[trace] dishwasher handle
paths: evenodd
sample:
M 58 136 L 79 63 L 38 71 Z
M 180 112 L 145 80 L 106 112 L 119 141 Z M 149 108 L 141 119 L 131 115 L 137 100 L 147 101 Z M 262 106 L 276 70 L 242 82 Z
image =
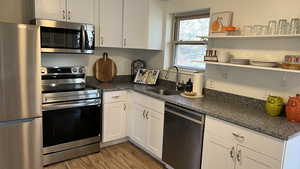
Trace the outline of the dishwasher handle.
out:
M 180 117 L 194 122 L 201 125 L 204 125 L 204 115 L 197 115 L 198 118 L 191 117 L 191 116 L 187 114 L 188 112 L 184 114 L 184 112 L 182 113 L 183 112 L 179 112 L 169 109 L 170 108 L 165 108 L 165 111 L 172 114 L 176 115 Z

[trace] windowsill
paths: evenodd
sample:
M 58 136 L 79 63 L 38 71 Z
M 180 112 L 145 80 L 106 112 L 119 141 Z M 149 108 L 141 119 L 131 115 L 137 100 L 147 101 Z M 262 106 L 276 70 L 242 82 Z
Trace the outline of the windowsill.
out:
M 207 70 L 203 69 L 199 69 L 195 70 L 196 69 L 192 70 L 194 69 L 180 68 L 179 66 L 179 71 L 181 74 L 192 75 L 194 74 L 192 73 L 199 72 L 203 73 Z M 174 68 L 170 69 L 163 69 L 163 71 L 168 71 L 174 73 L 176 73 L 176 69 Z

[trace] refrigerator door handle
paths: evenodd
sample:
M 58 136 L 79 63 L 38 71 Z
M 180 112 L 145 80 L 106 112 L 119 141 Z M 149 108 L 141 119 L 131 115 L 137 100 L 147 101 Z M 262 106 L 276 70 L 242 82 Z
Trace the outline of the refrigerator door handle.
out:
M 29 118 L 27 119 L 13 120 L 12 121 L 0 122 L 0 127 L 5 126 L 15 125 L 21 123 L 29 123 L 36 119 L 37 118 Z

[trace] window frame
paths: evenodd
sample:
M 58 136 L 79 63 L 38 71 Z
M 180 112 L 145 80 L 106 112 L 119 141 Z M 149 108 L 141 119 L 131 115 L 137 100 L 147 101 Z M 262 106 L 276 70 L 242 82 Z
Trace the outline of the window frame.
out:
M 202 12 L 196 12 L 180 14 L 174 14 L 173 16 L 173 20 L 172 39 L 172 52 L 173 66 L 178 66 L 179 68 L 191 70 L 204 70 L 200 68 L 176 65 L 176 58 L 177 60 L 176 50 L 178 45 L 204 45 L 208 46 L 208 38 L 200 38 L 200 40 L 198 41 L 187 41 L 179 40 L 180 26 L 180 21 L 187 20 L 205 18 L 209 18 L 210 20 L 210 12 L 208 11 Z M 209 30 L 210 28 L 210 22 L 209 24 Z

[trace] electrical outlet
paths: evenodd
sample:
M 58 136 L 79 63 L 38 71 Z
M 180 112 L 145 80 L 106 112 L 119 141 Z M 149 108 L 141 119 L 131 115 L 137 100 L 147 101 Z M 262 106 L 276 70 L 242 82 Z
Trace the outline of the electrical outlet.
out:
M 228 79 L 228 75 L 227 71 L 225 71 L 221 73 L 222 77 L 226 80 Z
M 284 88 L 288 87 L 287 86 L 287 81 L 284 79 L 282 79 L 280 83 L 280 86 Z
M 208 79 L 207 82 L 207 88 L 212 89 L 216 88 L 215 87 L 215 81 L 210 79 Z
M 266 100 L 271 94 L 271 91 L 269 90 L 265 90 L 263 98 Z

